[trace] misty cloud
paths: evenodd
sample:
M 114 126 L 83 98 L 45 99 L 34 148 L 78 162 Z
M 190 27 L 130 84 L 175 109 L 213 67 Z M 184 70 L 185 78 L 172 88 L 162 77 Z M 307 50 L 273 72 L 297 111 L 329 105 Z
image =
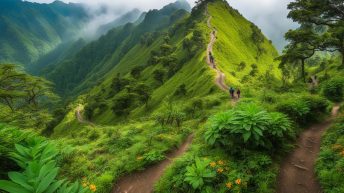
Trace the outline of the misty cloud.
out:
M 298 26 L 287 18 L 288 11 L 286 5 L 293 0 L 228 0 L 229 4 L 240 11 L 245 17 L 259 26 L 267 37 L 272 40 L 275 46 L 280 50 L 282 50 L 286 43 L 284 39 L 284 34 L 290 29 L 295 28 Z M 151 9 L 158 9 L 169 3 L 176 1 L 174 0 L 61 0 L 67 2 L 81 3 L 86 4 L 90 14 L 94 15 L 94 19 L 86 29 L 86 33 L 88 33 L 99 26 L 108 23 L 124 13 L 136 8 L 140 9 L 142 11 L 147 11 Z M 43 3 L 50 3 L 54 0 L 28 0 Z M 192 6 L 195 0 L 187 0 Z

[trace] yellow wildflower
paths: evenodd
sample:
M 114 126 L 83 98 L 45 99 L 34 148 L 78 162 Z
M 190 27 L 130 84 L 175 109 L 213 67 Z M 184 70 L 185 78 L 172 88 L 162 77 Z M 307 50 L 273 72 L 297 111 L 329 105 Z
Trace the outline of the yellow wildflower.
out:
M 344 158 L 344 150 L 339 154 L 342 155 Z
M 143 157 L 141 156 L 139 156 L 135 159 L 139 160 L 143 160 Z
M 343 148 L 342 147 L 340 144 L 336 144 L 331 147 L 335 150 L 339 150 Z
M 224 170 L 223 168 L 219 168 L 218 170 L 217 168 L 217 172 L 221 174 Z
M 232 183 L 231 182 L 227 182 L 229 183 L 226 183 L 226 187 L 229 189 L 233 188 L 232 187 Z
M 214 168 L 215 166 L 216 168 L 216 162 L 212 162 L 211 161 L 210 166 Z
M 95 185 L 93 184 L 92 183 L 89 187 L 92 192 L 95 192 L 97 189 Z
M 242 184 L 241 183 L 241 179 L 238 179 L 234 182 L 238 185 Z
M 219 165 L 224 165 L 224 161 L 220 160 L 218 162 Z

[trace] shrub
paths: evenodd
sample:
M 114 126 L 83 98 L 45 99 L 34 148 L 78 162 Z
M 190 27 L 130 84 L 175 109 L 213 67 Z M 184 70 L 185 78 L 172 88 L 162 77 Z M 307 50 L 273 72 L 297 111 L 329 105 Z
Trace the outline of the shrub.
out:
M 325 97 L 330 100 L 335 102 L 339 102 L 343 100 L 344 94 L 343 85 L 344 87 L 344 79 L 342 78 L 336 77 L 338 78 L 334 78 L 326 82 L 325 83 L 323 86 L 322 92 Z
M 207 182 L 211 182 L 216 175 L 216 172 L 210 169 L 209 165 L 209 161 L 203 160 L 198 159 L 200 158 L 196 158 L 195 163 L 192 165 L 187 167 L 186 169 L 185 178 L 184 180 L 194 188 L 192 189 L 198 190 L 196 189 L 202 190 L 204 186 Z
M 75 183 L 71 184 L 63 180 L 56 180 L 58 173 L 59 168 L 57 166 L 55 159 L 58 153 L 53 145 L 43 140 L 37 139 L 29 141 L 27 145 L 28 147 L 16 144 L 16 152 L 11 154 L 12 159 L 24 170 L 20 172 L 9 172 L 8 175 L 11 181 L 5 180 L 0 180 L 0 190 L 6 191 L 10 193 L 53 193 L 57 192 L 70 193 L 85 193 L 90 191 L 83 188 L 79 183 Z
M 278 113 L 270 113 L 264 110 L 253 103 L 245 103 L 231 110 L 214 116 L 210 119 L 208 128 L 205 134 L 205 138 L 208 144 L 213 145 L 217 144 L 222 146 L 233 152 L 240 149 L 243 145 L 249 148 L 262 148 L 270 150 L 275 146 L 282 145 L 284 138 L 292 136 L 291 128 L 291 124 L 288 118 L 282 114 Z
M 318 119 L 322 113 L 326 113 L 328 108 L 329 104 L 327 100 L 319 96 L 313 95 L 303 95 L 305 96 L 295 97 L 291 97 L 287 99 L 283 100 L 276 106 L 276 110 L 283 113 L 287 115 L 298 124 L 306 124 L 307 122 L 314 121 Z

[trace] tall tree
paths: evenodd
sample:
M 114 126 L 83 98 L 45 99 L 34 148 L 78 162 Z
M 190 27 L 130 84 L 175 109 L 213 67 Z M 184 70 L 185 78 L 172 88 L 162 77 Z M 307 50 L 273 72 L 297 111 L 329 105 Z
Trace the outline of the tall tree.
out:
M 306 24 L 311 25 L 315 28 L 318 27 L 325 29 L 325 31 L 318 34 L 322 41 L 318 46 L 318 48 L 324 51 L 338 51 L 342 56 L 342 65 L 344 68 L 344 4 L 343 0 L 297 0 L 289 4 L 288 7 L 290 10 L 288 17 L 301 24 L 302 25 Z
M 292 64 L 296 65 L 300 64 L 301 74 L 303 81 L 306 82 L 306 78 L 305 65 L 306 60 L 312 57 L 319 48 L 320 40 L 319 36 L 315 33 L 311 27 L 305 25 L 295 30 L 291 30 L 286 33 L 285 37 L 290 43 L 286 47 L 283 54 L 278 58 L 281 62 L 281 66 L 288 64 Z

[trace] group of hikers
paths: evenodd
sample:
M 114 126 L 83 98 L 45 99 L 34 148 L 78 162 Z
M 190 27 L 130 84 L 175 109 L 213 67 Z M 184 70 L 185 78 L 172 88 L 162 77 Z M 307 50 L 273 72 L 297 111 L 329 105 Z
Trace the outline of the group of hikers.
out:
M 240 99 L 241 95 L 241 90 L 238 88 L 236 91 L 234 87 L 229 87 L 229 92 L 232 99 Z M 218 68 L 216 66 L 215 59 L 211 51 L 209 51 L 209 58 L 210 64 L 212 64 L 213 69 L 214 69 Z M 216 31 L 215 30 L 212 32 L 215 36 L 216 35 Z M 235 95 L 236 93 L 236 97 Z
M 241 90 L 238 88 L 236 91 L 235 88 L 231 87 L 229 87 L 229 92 L 232 99 L 236 99 L 234 98 L 240 99 L 241 95 Z M 235 92 L 236 94 L 238 96 L 235 96 Z

